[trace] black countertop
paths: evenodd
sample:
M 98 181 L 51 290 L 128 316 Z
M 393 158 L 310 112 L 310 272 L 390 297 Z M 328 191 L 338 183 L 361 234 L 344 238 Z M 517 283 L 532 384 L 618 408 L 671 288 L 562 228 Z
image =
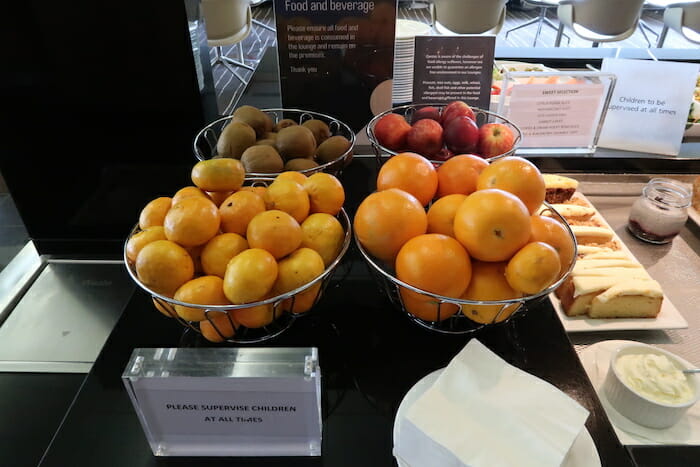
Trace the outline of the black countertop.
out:
M 590 411 L 587 427 L 597 446 L 603 465 L 625 466 L 634 464 L 624 447 L 620 445 L 570 342 L 548 300 L 540 302 L 507 323 L 485 328 L 472 335 L 444 335 L 418 326 L 392 305 L 372 277 L 354 246 L 345 257 L 321 301 L 311 315 L 299 318 L 285 333 L 261 346 L 315 346 L 319 348 L 322 377 L 323 417 L 322 458 L 158 458 L 153 456 L 121 380 L 121 375 L 134 347 L 160 347 L 209 346 L 200 336 L 154 310 L 147 294 L 138 289 L 133 296 L 90 373 L 45 457 L 42 466 L 264 465 L 384 466 L 393 464 L 391 435 L 395 413 L 405 393 L 421 378 L 434 370 L 445 366 L 472 337 L 477 338 L 510 363 L 550 382 L 571 396 Z M 350 195 L 346 203 L 350 212 L 371 189 L 376 169 L 373 159 L 357 159 L 340 176 Z

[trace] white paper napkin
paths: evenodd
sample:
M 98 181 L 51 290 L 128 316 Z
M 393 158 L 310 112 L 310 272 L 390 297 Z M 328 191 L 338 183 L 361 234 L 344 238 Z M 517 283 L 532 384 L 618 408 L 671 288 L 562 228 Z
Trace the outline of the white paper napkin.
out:
M 580 355 L 582 363 L 597 392 L 608 417 L 612 424 L 621 443 L 625 445 L 670 444 L 681 444 L 696 445 L 700 444 L 700 403 L 695 405 L 688 410 L 677 424 L 665 429 L 653 429 L 638 425 L 617 412 L 608 401 L 601 387 L 609 369 L 609 363 L 615 350 L 624 344 L 630 343 L 634 341 L 612 340 L 598 343 L 586 348 Z
M 550 384 L 506 363 L 477 340 L 473 338 L 450 363 L 432 386 L 409 407 L 401 427 L 401 443 L 395 447 L 396 455 L 412 467 L 489 466 L 559 466 L 585 423 L 588 411 L 568 396 Z

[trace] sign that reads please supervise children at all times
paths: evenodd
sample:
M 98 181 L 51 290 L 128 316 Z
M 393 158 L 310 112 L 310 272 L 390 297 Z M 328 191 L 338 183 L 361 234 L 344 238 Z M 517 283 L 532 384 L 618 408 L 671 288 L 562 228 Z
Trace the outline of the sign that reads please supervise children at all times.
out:
M 321 455 L 320 374 L 316 350 L 312 348 L 295 348 L 217 349 L 198 348 L 194 349 L 136 349 L 122 378 L 154 454 L 161 456 L 312 456 Z

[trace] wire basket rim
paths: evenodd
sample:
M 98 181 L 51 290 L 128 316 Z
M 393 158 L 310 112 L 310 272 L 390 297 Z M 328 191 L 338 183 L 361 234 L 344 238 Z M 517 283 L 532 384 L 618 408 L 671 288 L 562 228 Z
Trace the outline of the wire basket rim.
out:
M 384 146 L 379 143 L 374 133 L 374 128 L 379 119 L 389 114 L 394 113 L 405 116 L 405 112 L 401 113 L 396 111 L 404 111 L 427 107 L 434 107 L 443 108 L 449 103 L 418 103 L 414 104 L 406 104 L 390 108 L 374 116 L 368 123 L 365 128 L 366 134 L 371 144 L 375 149 L 376 156 L 379 157 L 382 151 L 392 156 L 405 152 L 414 152 L 407 148 L 405 150 L 395 151 Z M 495 112 L 470 105 L 470 107 L 476 115 L 483 114 L 500 119 L 514 129 L 515 137 L 512 148 L 504 153 L 488 158 L 483 159 L 487 161 L 491 161 L 515 154 L 523 138 L 523 134 L 519 127 L 511 120 Z M 443 161 L 433 160 L 426 156 L 425 157 L 433 162 L 445 162 Z
M 313 117 L 321 117 L 332 122 L 336 122 L 349 136 L 347 138 L 350 143 L 349 148 L 342 154 L 334 160 L 320 164 L 316 167 L 298 170 L 295 170 L 303 174 L 309 174 L 324 171 L 351 157 L 353 153 L 356 140 L 356 134 L 348 124 L 337 118 L 324 113 L 314 111 L 295 108 L 264 108 L 259 110 L 268 114 L 282 112 L 282 116 L 286 112 L 296 112 L 300 114 L 300 117 L 307 114 Z M 194 137 L 192 145 L 193 152 L 195 156 L 199 161 L 208 160 L 200 151 L 198 143 L 202 140 L 206 140 L 205 132 L 210 131 L 217 133 L 214 129 L 218 125 L 234 119 L 233 115 L 229 115 L 218 118 L 201 128 Z M 267 177 L 279 175 L 281 172 L 265 173 L 251 172 L 246 174 L 255 177 Z M 216 135 L 218 140 L 220 133 Z
M 400 280 L 376 262 L 370 253 L 365 250 L 357 236 L 357 232 L 353 230 L 353 235 L 354 241 L 363 257 L 373 269 L 387 279 L 394 285 L 405 288 L 416 293 L 422 294 L 438 300 L 440 304 L 444 303 L 457 305 L 461 308 L 462 305 L 506 305 L 519 303 L 524 305 L 551 293 L 563 283 L 569 276 L 575 265 L 578 254 L 578 250 L 575 235 L 570 227 L 561 214 L 556 211 L 547 201 L 542 204 L 562 221 L 574 245 L 572 262 L 566 272 L 556 281 L 547 288 L 536 294 L 510 299 L 483 301 L 472 300 L 449 297 L 429 292 L 404 282 Z M 489 324 L 498 324 L 496 323 L 486 323 Z
M 333 273 L 342 260 L 349 248 L 351 242 L 352 232 L 352 227 L 348 215 L 343 207 L 339 212 L 343 223 L 347 226 L 341 248 L 335 259 L 326 267 L 322 273 L 310 282 L 288 292 L 263 300 L 237 305 L 233 304 L 221 305 L 206 305 L 183 302 L 156 292 L 152 290 L 140 281 L 137 276 L 135 270 L 135 264 L 128 260 L 127 256 L 126 247 L 129 240 L 132 236 L 140 231 L 138 223 L 132 228 L 124 244 L 123 251 L 123 259 L 129 274 L 132 279 L 140 288 L 148 293 L 153 297 L 164 301 L 172 305 L 176 305 L 208 311 L 225 312 L 241 309 L 245 309 L 268 304 L 273 304 L 273 306 L 298 294 L 305 291 L 320 282 Z M 302 316 L 307 313 L 294 313 L 294 317 Z

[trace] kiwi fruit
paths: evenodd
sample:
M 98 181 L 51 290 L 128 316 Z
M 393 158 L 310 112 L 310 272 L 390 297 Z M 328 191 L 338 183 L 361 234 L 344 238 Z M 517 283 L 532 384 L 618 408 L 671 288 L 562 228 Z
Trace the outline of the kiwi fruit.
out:
M 282 129 L 278 132 L 275 145 L 279 153 L 285 161 L 294 158 L 313 158 L 316 152 L 316 141 L 312 132 L 308 128 L 301 125 L 294 125 Z
M 341 135 L 337 135 L 329 138 L 322 143 L 317 149 L 316 154 L 316 158 L 319 162 L 324 163 L 330 162 L 335 160 L 344 154 L 351 146 L 350 140 Z
M 246 173 L 274 173 L 281 172 L 284 167 L 284 163 L 281 157 L 274 147 L 267 145 L 254 145 L 245 150 L 241 158 L 241 162 L 245 169 Z
M 255 145 L 268 145 L 273 147 L 274 149 L 275 145 L 275 140 L 273 139 L 260 139 L 255 142 Z
M 273 125 L 272 119 L 269 115 L 257 108 L 249 105 L 244 105 L 235 110 L 232 116 L 234 121 L 238 121 L 246 123 L 252 127 L 255 130 L 257 137 L 261 137 L 266 133 L 272 131 Z
M 216 148 L 219 156 L 239 159 L 244 151 L 255 143 L 256 139 L 256 134 L 254 129 L 249 125 L 243 122 L 237 121 L 232 121 L 225 127 L 218 139 Z
M 316 162 L 311 159 L 303 158 L 295 158 L 287 161 L 284 165 L 284 171 L 300 171 L 313 168 L 319 166 Z
M 291 119 L 282 119 L 275 125 L 273 129 L 275 132 L 279 132 L 280 130 L 289 126 L 292 126 L 297 125 L 297 122 Z
M 329 126 L 324 122 L 320 120 L 316 119 L 310 119 L 301 124 L 311 130 L 314 136 L 317 145 L 319 145 L 331 136 L 331 132 Z

